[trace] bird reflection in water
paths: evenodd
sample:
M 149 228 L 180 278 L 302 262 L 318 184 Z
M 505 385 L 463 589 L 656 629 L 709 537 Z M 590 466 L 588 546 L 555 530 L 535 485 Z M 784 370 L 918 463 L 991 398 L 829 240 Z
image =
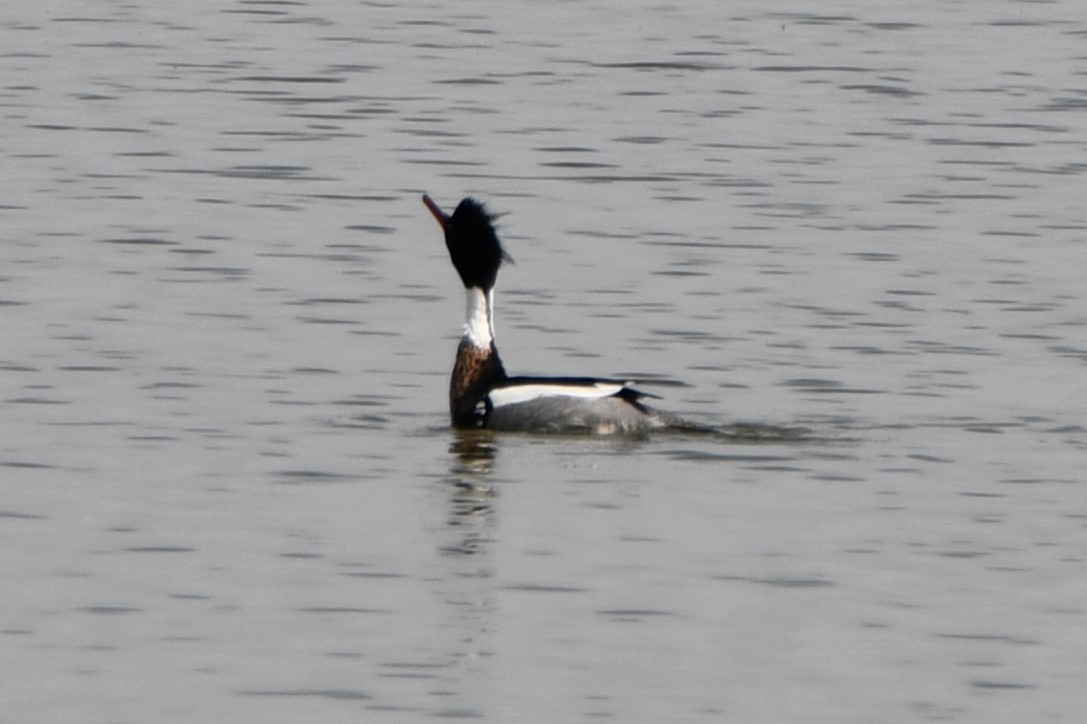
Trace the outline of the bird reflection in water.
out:
M 487 529 L 492 521 L 495 489 L 487 480 L 497 453 L 497 441 L 493 433 L 477 430 L 455 431 L 450 450 L 454 457 L 450 467 L 449 481 L 451 485 L 449 528 L 461 531 L 459 543 L 444 548 L 445 552 L 470 555 L 480 552 L 490 537 Z

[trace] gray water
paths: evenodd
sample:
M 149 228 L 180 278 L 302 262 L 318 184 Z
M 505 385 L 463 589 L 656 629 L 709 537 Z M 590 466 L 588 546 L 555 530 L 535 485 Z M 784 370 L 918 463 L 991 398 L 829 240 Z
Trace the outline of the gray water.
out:
M 1087 328 L 1087 22 L 1079 2 L 629 3 L 69 2 L 7 7 L 0 16 L 0 547 L 0 722 L 417 722 L 436 718 L 513 722 L 1080 722 L 1087 705 L 1087 500 L 1084 495 Z M 501 233 L 516 262 L 500 275 L 497 336 L 509 371 L 639 378 L 669 411 L 752 436 L 613 439 L 461 436 L 447 428 L 446 384 L 463 312 L 462 292 L 421 192 L 449 207 L 471 192 L 503 214 Z M 757 440 L 781 428 L 804 428 L 800 438 Z

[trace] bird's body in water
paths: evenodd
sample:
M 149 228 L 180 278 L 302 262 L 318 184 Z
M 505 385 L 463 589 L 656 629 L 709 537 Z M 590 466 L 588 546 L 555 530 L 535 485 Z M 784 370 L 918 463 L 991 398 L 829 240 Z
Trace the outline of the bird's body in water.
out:
M 693 430 L 702 427 L 650 407 L 643 401 L 650 396 L 622 380 L 586 377 L 512 377 L 507 375 L 496 346 L 494 336 L 494 290 L 499 268 L 508 258 L 494 228 L 494 217 L 481 202 L 469 197 L 460 202 L 452 214 L 447 214 L 426 194 L 422 199 L 442 228 L 451 260 L 466 290 L 466 315 L 463 335 L 459 343 L 450 384 L 450 415 L 454 427 L 529 432 L 573 432 L 638 434 L 657 429 Z

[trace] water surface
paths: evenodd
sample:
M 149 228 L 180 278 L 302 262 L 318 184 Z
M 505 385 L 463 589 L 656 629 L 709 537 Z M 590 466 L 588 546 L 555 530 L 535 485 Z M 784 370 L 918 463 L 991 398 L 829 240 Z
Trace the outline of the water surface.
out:
M 2 20 L 0 232 L 0 478 L 2 719 L 13 721 L 621 721 L 914 722 L 1079 721 L 1087 657 L 1083 475 L 1087 228 L 1083 199 L 1087 129 L 1087 25 L 1076 2 L 799 4 L 795 3 L 323 4 L 301 2 L 40 4 L 9 11 Z M 471 192 L 502 213 L 501 233 L 516 262 L 500 276 L 498 338 L 510 372 L 622 376 L 640 379 L 670 410 L 731 429 L 806 428 L 802 441 L 663 436 L 640 440 L 458 435 L 446 426 L 446 385 L 464 304 L 437 228 L 418 199 L 425 190 L 447 207 Z

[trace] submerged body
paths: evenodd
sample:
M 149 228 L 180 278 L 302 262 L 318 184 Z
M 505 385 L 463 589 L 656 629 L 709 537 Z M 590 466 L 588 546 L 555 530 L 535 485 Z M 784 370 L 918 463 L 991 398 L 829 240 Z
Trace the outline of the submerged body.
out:
M 452 425 L 462 428 L 484 428 L 504 431 L 612 434 L 637 434 L 664 428 L 693 430 L 701 427 L 648 407 L 641 401 L 649 395 L 620 380 L 576 377 L 508 377 L 494 342 L 494 288 L 499 267 L 509 258 L 502 248 L 493 226 L 493 217 L 480 202 L 466 197 L 451 215 L 446 214 L 425 194 L 422 199 L 443 229 L 451 259 L 465 286 L 467 300 L 464 333 L 459 344 L 450 383 L 450 409 Z

